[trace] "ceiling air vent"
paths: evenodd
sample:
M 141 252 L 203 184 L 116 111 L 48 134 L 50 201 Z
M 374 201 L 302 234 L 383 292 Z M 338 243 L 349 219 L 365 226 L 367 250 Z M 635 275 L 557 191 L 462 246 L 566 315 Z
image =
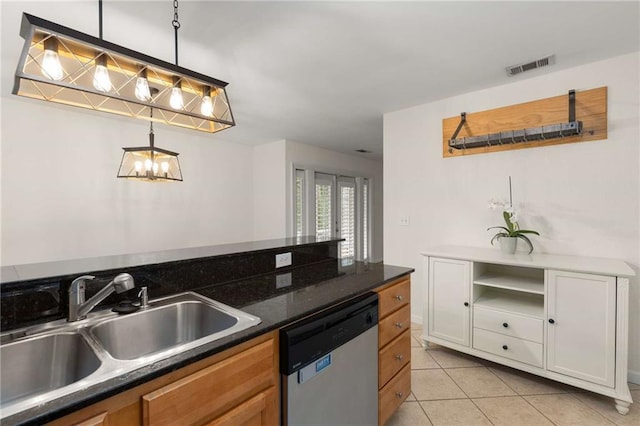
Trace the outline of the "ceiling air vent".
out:
M 555 63 L 555 55 L 551 55 L 531 62 L 506 67 L 506 71 L 508 76 L 513 76 L 521 73 L 527 71 L 542 67 L 551 65 Z

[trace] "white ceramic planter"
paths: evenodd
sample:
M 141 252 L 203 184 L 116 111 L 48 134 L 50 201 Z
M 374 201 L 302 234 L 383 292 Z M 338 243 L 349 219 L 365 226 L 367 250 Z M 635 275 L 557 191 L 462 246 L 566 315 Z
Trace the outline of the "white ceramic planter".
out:
M 518 238 L 516 237 L 500 237 L 499 240 L 502 253 L 507 254 L 515 254 L 516 251 Z

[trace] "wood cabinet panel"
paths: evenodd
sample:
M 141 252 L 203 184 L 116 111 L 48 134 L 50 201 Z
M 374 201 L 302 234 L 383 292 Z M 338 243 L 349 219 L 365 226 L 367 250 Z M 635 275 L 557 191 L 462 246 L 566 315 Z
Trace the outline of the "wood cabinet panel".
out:
M 379 351 L 379 388 L 381 388 L 403 367 L 411 361 L 411 337 L 410 330 L 406 330 L 402 334 Z
M 151 393 L 143 396 L 143 425 L 181 425 L 197 424 L 215 417 L 241 403 L 258 390 L 275 385 L 273 376 L 274 354 L 273 341 L 266 341 L 237 355 L 170 384 Z
M 385 318 L 379 321 L 379 348 L 381 348 L 387 344 L 406 330 L 410 329 L 410 305 L 405 305 L 404 307 L 394 312 Z
M 142 424 L 142 396 L 213 365 L 243 352 L 264 342 L 268 342 L 274 348 L 273 359 L 273 365 L 271 366 L 272 378 L 271 382 L 276 382 L 278 375 L 278 353 L 275 349 L 278 345 L 278 332 L 274 331 L 245 342 L 162 376 L 77 411 L 47 424 L 51 426 L 64 426 L 73 425 L 107 412 L 106 422 L 110 425 L 120 425 L 133 426 Z M 257 388 L 256 393 L 261 390 Z
M 405 305 L 410 303 L 410 282 L 409 278 L 406 278 L 401 281 L 389 287 L 379 291 L 379 318 L 383 318 L 392 312 Z
M 379 425 L 384 425 L 386 422 L 400 406 L 411 392 L 411 373 L 410 364 L 406 364 L 404 368 L 386 384 L 379 392 L 379 402 L 378 413 L 379 411 L 378 421 Z
M 206 424 L 208 426 L 265 426 L 276 425 L 278 421 L 277 404 L 278 404 L 276 387 L 272 387 L 267 390 L 255 396 L 214 420 Z
M 108 412 L 103 412 L 86 420 L 76 423 L 72 426 L 109 426 Z

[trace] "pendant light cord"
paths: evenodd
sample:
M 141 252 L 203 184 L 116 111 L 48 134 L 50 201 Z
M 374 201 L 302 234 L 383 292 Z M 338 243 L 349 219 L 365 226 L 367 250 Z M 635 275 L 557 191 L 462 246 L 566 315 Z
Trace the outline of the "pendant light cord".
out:
M 172 22 L 173 28 L 174 26 L 175 42 L 175 64 L 178 65 L 178 31 L 180 27 L 180 24 L 178 14 L 178 0 L 174 0 L 173 2 L 174 12 L 174 18 Z
M 103 38 L 103 4 L 102 0 L 99 0 L 98 3 L 99 32 L 99 39 L 102 40 Z

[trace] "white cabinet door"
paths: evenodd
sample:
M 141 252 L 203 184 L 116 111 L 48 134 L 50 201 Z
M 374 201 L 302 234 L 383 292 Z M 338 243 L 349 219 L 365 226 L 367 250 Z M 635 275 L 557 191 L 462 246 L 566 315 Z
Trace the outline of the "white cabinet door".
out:
M 611 387 L 615 386 L 615 336 L 616 306 L 616 277 L 547 270 L 548 288 L 547 307 L 548 313 L 546 326 L 548 334 L 547 351 L 547 369 L 552 371 L 595 383 Z
M 470 307 L 471 303 L 469 299 L 471 282 L 470 277 L 470 262 L 457 260 L 429 257 L 428 298 L 428 335 L 466 346 L 470 346 Z

